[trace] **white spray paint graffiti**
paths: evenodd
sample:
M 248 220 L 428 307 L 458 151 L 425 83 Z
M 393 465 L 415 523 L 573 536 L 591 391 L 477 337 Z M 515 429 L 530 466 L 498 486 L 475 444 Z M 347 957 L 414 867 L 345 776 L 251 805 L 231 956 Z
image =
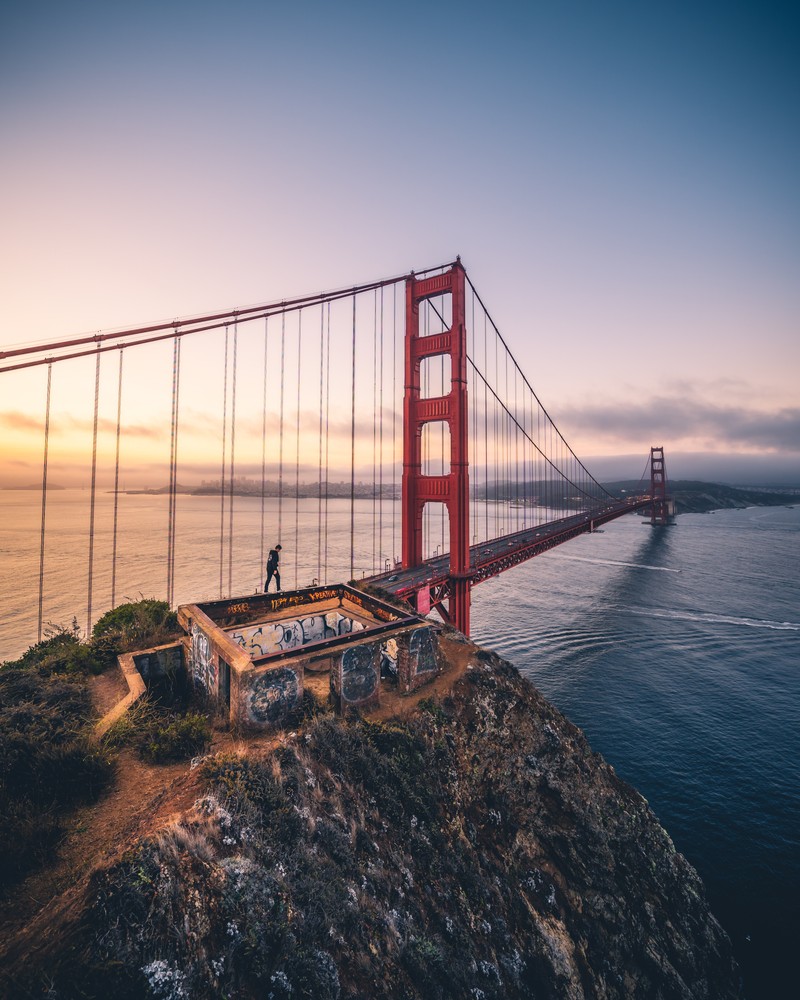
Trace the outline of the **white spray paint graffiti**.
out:
M 191 655 L 191 668 L 195 684 L 202 687 L 209 695 L 216 695 L 218 690 L 218 678 L 217 667 L 209 640 L 197 624 L 192 623 Z
M 398 644 L 396 638 L 390 638 L 380 646 L 381 658 L 381 665 L 380 672 L 382 677 L 396 680 L 398 676 Z
M 228 633 L 230 637 L 249 652 L 251 656 L 262 656 L 297 648 L 307 644 L 339 636 L 345 634 L 364 630 L 365 626 L 360 622 L 334 611 L 324 614 L 255 625 L 248 628 L 231 629 Z

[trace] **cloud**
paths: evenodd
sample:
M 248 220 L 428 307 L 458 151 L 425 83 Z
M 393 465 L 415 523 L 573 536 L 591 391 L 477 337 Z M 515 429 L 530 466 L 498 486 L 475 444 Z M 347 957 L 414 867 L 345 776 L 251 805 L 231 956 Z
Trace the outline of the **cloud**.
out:
M 51 421 L 51 432 L 68 431 L 76 430 L 86 433 L 93 433 L 93 421 L 60 414 L 58 418 Z M 166 436 L 166 429 L 162 426 L 150 426 L 123 423 L 120 428 L 122 437 L 134 437 L 158 440 Z M 98 433 L 116 434 L 116 422 L 105 418 L 98 418 Z
M 612 443 L 631 441 L 634 437 L 671 442 L 672 446 L 682 441 L 702 441 L 709 450 L 734 449 L 800 452 L 800 408 L 784 408 L 772 413 L 743 406 L 720 405 L 676 395 L 655 397 L 645 402 L 632 401 L 570 408 L 561 411 L 559 422 L 567 437 L 575 432 Z
M 44 427 L 44 421 L 32 417 L 18 411 L 4 411 L 0 413 L 0 424 L 11 430 L 34 430 L 42 434 Z
M 44 431 L 44 419 L 36 418 L 19 411 L 1 411 L 0 416 L 0 424 L 10 430 L 23 431 L 33 431 L 41 435 Z M 68 414 L 52 413 L 49 431 L 52 436 L 77 431 L 91 434 L 93 430 L 93 420 L 77 418 Z M 120 433 L 124 436 L 154 439 L 159 439 L 165 436 L 166 430 L 160 426 L 148 426 L 136 424 L 122 424 Z M 105 418 L 98 418 L 98 432 L 116 434 L 116 422 Z

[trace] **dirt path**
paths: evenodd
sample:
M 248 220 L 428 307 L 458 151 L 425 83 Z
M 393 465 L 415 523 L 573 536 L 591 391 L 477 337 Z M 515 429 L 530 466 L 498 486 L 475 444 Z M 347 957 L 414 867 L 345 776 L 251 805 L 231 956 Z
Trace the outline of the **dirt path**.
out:
M 104 795 L 95 803 L 79 808 L 68 817 L 64 834 L 49 864 L 31 873 L 0 902 L 0 955 L 4 960 L 24 955 L 27 941 L 38 935 L 48 936 L 59 921 L 58 917 L 85 888 L 90 873 L 100 865 L 110 862 L 136 839 L 148 835 L 180 817 L 201 793 L 198 772 L 187 762 L 159 766 L 146 764 L 131 751 L 122 751 L 117 758 L 115 772 Z M 89 686 L 94 706 L 100 717 L 128 693 L 120 671 L 109 671 L 91 679 Z M 211 751 L 238 751 L 242 745 L 227 733 L 215 733 Z M 269 749 L 276 739 L 257 739 L 255 749 Z
M 0 906 L 0 941 L 8 939 L 46 910 L 51 902 L 86 876 L 105 859 L 113 857 L 115 850 L 141 826 L 154 819 L 154 806 L 168 796 L 171 802 L 176 784 L 185 786 L 187 806 L 194 800 L 194 790 L 189 791 L 189 785 L 194 786 L 194 775 L 190 775 L 186 764 L 157 767 L 144 765 L 129 752 L 124 752 L 120 756 L 110 790 L 96 803 L 80 808 L 70 816 L 68 825 L 51 864 L 30 874 Z
M 202 793 L 198 771 L 185 762 L 166 766 L 147 765 L 131 751 L 122 751 L 108 792 L 97 802 L 73 813 L 51 864 L 29 875 L 0 905 L 0 958 L 3 964 L 19 965 L 32 950 L 38 950 L 65 926 L 70 911 L 79 907 L 93 869 L 111 862 L 136 839 L 153 833 L 181 816 Z M 422 698 L 443 696 L 474 660 L 474 647 L 443 636 L 441 640 L 450 667 L 425 686 L 408 696 L 401 696 L 387 685 L 382 692 L 382 705 L 369 716 L 383 721 L 410 713 Z M 227 732 L 215 732 L 211 752 L 265 753 L 291 737 L 288 733 L 266 734 L 244 740 Z M 112 670 L 90 681 L 93 702 L 100 717 L 128 692 L 122 674 Z
M 123 674 L 120 669 L 109 669 L 104 672 L 89 679 L 89 689 L 94 707 L 101 718 L 128 694 L 128 687 Z

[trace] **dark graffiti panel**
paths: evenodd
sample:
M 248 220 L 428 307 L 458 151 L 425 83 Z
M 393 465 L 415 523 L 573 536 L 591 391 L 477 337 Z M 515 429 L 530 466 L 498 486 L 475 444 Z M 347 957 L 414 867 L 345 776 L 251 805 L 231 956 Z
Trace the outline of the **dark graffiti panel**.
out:
M 296 672 L 288 667 L 265 671 L 253 680 L 248 695 L 248 711 L 251 721 L 258 723 L 273 723 L 278 721 L 298 703 L 301 694 L 300 685 Z
M 341 672 L 342 679 L 341 690 L 342 699 L 346 702 L 356 704 L 369 698 L 375 693 L 378 683 L 378 672 L 379 666 L 376 662 L 375 648 L 371 645 L 361 645 L 348 648 L 342 655 Z
M 433 642 L 430 629 L 426 628 L 413 631 L 409 644 L 409 651 L 412 663 L 412 671 L 417 674 L 435 671 L 437 667 Z

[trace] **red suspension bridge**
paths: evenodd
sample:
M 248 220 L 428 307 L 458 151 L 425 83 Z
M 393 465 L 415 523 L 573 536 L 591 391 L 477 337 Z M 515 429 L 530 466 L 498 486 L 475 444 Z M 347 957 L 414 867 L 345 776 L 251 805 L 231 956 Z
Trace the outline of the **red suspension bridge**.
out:
M 33 369 L 44 369 L 38 585 L 38 627 L 40 639 L 46 614 L 52 539 L 48 531 L 49 466 L 52 435 L 61 420 L 52 407 L 53 384 L 61 375 L 66 398 L 78 367 L 93 363 L 93 402 L 85 536 L 87 633 L 96 615 L 115 604 L 118 593 L 137 588 L 121 543 L 125 533 L 119 501 L 137 430 L 122 415 L 142 410 L 141 388 L 133 400 L 126 378 L 139 387 L 146 372 L 151 403 L 159 413 L 164 454 L 164 597 L 188 599 L 192 573 L 182 574 L 181 551 L 191 543 L 194 557 L 217 563 L 216 596 L 221 598 L 250 590 L 255 561 L 262 572 L 266 548 L 278 540 L 294 555 L 294 585 L 333 580 L 363 577 L 428 613 L 431 608 L 468 634 L 471 588 L 507 569 L 631 511 L 647 512 L 653 526 L 670 523 L 663 448 L 650 447 L 639 491 L 623 498 L 604 489 L 574 453 L 525 376 L 458 258 L 454 263 L 331 292 L 0 352 L 0 374 L 7 389 Z M 209 451 L 215 453 L 219 477 L 201 488 L 219 503 L 217 529 L 199 540 L 182 538 L 178 477 L 209 464 Z M 101 558 L 95 547 L 100 481 L 111 487 L 110 542 Z M 242 521 L 243 495 L 260 506 L 256 543 Z M 350 550 L 329 544 L 333 511 Z M 300 551 L 315 548 L 316 559 L 299 566 Z M 243 567 L 242 535 L 247 533 L 247 566 Z M 197 432 L 200 409 L 205 432 Z

